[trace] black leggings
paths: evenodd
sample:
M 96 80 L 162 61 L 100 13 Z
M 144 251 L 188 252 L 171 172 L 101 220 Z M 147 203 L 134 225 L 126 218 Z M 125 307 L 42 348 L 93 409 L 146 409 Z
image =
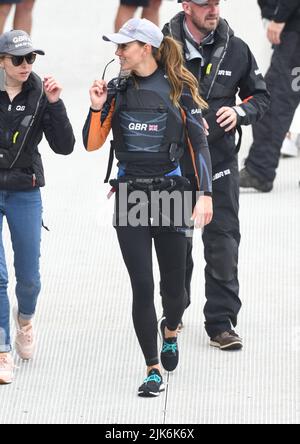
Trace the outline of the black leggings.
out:
M 149 227 L 116 227 L 118 238 L 124 261 L 130 276 L 133 294 L 133 304 L 132 313 L 135 330 L 146 361 L 147 366 L 159 364 L 157 345 L 157 318 L 154 303 L 154 287 L 152 257 L 152 239 L 153 237 L 158 260 L 161 280 L 160 287 L 164 312 L 168 329 L 172 331 L 176 330 L 186 307 L 187 299 L 185 287 L 186 259 L 188 242 L 186 237 L 181 233 L 169 230 Z

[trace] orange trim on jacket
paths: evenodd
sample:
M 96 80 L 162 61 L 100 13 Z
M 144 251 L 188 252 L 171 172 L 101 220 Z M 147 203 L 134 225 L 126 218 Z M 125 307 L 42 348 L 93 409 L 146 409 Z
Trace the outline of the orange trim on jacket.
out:
M 101 113 L 95 112 L 91 111 L 91 117 L 88 135 L 87 148 L 86 146 L 87 151 L 93 151 L 101 148 L 104 144 L 111 129 L 111 123 L 112 117 L 115 107 L 115 100 L 113 100 L 108 114 L 103 123 L 101 123 Z

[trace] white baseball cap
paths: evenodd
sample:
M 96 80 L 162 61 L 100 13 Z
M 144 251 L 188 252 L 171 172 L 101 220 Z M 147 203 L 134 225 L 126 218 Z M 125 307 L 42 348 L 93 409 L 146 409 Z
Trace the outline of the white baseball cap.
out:
M 110 41 L 117 44 L 123 44 L 135 41 L 138 41 L 149 44 L 154 47 L 159 48 L 163 40 L 164 36 L 159 27 L 150 21 L 146 19 L 132 18 L 125 23 L 117 33 L 104 35 L 102 38 L 106 41 Z

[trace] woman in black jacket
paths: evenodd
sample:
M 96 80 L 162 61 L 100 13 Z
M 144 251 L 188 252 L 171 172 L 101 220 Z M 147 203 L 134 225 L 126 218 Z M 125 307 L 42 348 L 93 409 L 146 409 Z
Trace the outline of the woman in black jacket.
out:
M 44 55 L 43 51 L 34 48 L 28 34 L 24 31 L 14 30 L 0 35 L 0 71 L 2 82 L 0 86 L 0 228 L 2 233 L 3 216 L 6 217 L 12 241 L 16 279 L 16 292 L 18 307 L 13 310 L 17 333 L 15 344 L 17 352 L 22 359 L 27 360 L 32 358 L 35 344 L 31 322 L 35 312 L 39 292 L 41 287 L 39 269 L 40 247 L 42 219 L 42 206 L 40 188 L 45 185 L 41 157 L 38 151 L 38 145 L 44 133 L 50 146 L 56 153 L 66 155 L 72 153 L 75 141 L 72 128 L 68 119 L 64 105 L 60 98 L 62 88 L 52 76 L 46 77 L 43 81 L 31 70 L 37 54 Z M 12 383 L 13 377 L 13 362 L 11 354 L 11 345 L 9 323 L 9 302 L 7 292 L 8 278 L 2 236 L 0 242 L 0 384 Z

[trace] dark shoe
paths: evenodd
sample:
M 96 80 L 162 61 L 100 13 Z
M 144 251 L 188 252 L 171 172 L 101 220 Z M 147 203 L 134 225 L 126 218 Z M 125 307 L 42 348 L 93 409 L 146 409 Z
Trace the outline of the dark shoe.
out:
M 240 172 L 240 179 L 239 181 L 240 187 L 245 188 L 253 188 L 259 191 L 264 192 L 270 192 L 273 188 L 273 183 L 271 182 L 266 181 L 262 181 L 256 177 L 250 174 L 246 168 L 243 168 Z
M 163 366 L 166 371 L 173 371 L 177 367 L 179 359 L 179 353 L 177 341 L 177 337 L 171 338 L 166 338 L 165 336 L 166 318 L 162 318 L 160 325 L 160 331 L 162 342 L 162 348 L 160 358 L 161 356 L 161 362 Z
M 159 371 L 160 370 L 153 368 L 149 373 L 143 384 L 139 387 L 138 392 L 138 396 L 143 397 L 155 397 L 159 396 L 160 392 L 164 391 L 165 390 L 165 386 L 164 386 L 162 377 Z
M 211 346 L 219 348 L 224 351 L 240 350 L 243 347 L 242 340 L 233 330 L 229 330 L 231 331 L 226 331 L 222 333 L 211 339 L 210 344 Z

